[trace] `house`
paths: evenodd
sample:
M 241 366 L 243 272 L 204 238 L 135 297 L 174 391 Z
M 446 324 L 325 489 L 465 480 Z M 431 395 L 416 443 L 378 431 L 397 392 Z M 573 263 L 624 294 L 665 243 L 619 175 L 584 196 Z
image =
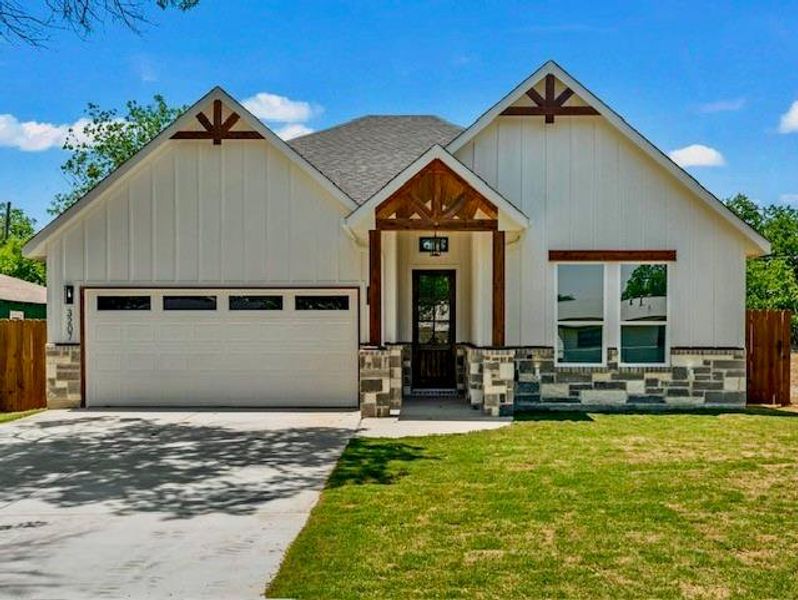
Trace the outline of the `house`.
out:
M 562 406 L 737 406 L 745 403 L 744 314 L 746 258 L 769 252 L 769 243 L 555 62 L 547 62 L 464 130 L 432 116 L 368 116 L 285 143 L 219 87 L 212 90 L 141 151 L 35 236 L 25 247 L 26 255 L 48 261 L 48 393 L 50 406 L 197 406 L 358 407 L 365 416 L 395 413 L 409 393 L 457 393 L 488 415 L 508 414 L 519 408 Z
M 47 298 L 46 287 L 6 275 L 0 274 L 0 319 L 46 319 Z

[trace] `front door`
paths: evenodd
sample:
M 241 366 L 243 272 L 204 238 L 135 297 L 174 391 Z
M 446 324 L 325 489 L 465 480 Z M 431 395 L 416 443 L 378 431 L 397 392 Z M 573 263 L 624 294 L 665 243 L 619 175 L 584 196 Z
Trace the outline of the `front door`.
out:
M 412 378 L 413 389 L 452 389 L 456 387 L 455 372 L 455 270 L 413 270 L 413 326 Z

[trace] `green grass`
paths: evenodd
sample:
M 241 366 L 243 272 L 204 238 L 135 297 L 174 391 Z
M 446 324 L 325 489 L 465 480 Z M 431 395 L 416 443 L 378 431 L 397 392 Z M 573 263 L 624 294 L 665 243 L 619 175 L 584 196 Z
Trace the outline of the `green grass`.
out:
M 0 424 L 20 419 L 40 412 L 45 409 L 35 409 L 33 410 L 14 412 L 0 412 Z
M 754 598 L 798 597 L 798 413 L 760 410 L 742 414 L 679 414 L 673 415 L 587 414 L 541 415 L 499 430 L 462 435 L 352 441 L 342 457 L 308 523 L 291 548 L 266 594 L 271 597 L 324 598 Z

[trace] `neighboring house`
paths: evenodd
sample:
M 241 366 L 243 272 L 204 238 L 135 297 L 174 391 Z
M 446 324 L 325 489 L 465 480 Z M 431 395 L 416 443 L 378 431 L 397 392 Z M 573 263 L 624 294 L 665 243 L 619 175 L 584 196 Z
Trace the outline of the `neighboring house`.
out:
M 735 406 L 745 403 L 744 323 L 745 259 L 768 252 L 770 244 L 558 65 L 549 61 L 465 129 L 429 116 L 368 116 L 285 143 L 224 91 L 216 87 L 135 156 L 27 243 L 25 255 L 48 260 L 49 406 L 175 405 L 328 407 L 360 406 L 363 414 L 384 416 L 401 408 L 402 398 L 417 391 L 461 392 L 473 406 L 495 416 L 528 406 L 620 405 Z M 80 387 L 71 385 L 80 364 Z
M 45 319 L 47 310 L 47 293 L 45 287 L 9 276 L 0 274 L 0 319 Z

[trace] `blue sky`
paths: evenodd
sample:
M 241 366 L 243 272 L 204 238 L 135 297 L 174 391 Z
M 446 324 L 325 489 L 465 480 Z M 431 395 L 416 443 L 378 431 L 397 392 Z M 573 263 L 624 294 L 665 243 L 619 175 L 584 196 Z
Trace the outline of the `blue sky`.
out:
M 145 102 L 160 92 L 173 104 L 191 103 L 217 83 L 242 101 L 264 93 L 256 104 L 274 130 L 317 130 L 366 113 L 433 113 L 465 126 L 546 60 L 553 58 L 666 152 L 689 148 L 677 155 L 682 161 L 704 163 L 687 169 L 720 198 L 741 190 L 763 204 L 786 202 L 798 206 L 798 5 L 793 2 L 502 2 L 295 2 L 201 0 L 199 7 L 188 13 L 150 11 L 152 22 L 139 36 L 111 23 L 85 40 L 66 33 L 54 36 L 45 50 L 0 43 L 0 199 L 24 208 L 43 225 L 50 219 L 45 210 L 53 195 L 67 186 L 58 168 L 67 155 L 59 149 L 65 127 L 79 119 L 87 102 L 120 108 L 128 98 Z

